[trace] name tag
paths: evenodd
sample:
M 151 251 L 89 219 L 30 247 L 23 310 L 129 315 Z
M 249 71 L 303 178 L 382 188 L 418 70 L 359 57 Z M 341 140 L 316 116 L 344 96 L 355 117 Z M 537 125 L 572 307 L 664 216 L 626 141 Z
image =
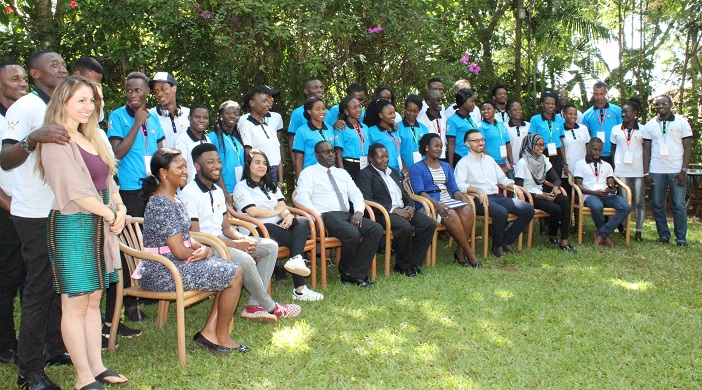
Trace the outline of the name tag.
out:
M 235 180 L 237 183 L 241 180 L 243 173 L 243 166 L 236 166 L 235 169 Z
M 605 143 L 608 141 L 605 138 L 605 132 L 603 131 L 598 131 L 596 134 L 599 139 Z
M 660 156 L 668 156 L 670 155 L 669 146 L 668 144 L 661 144 L 660 147 Z
M 553 143 L 548 143 L 547 147 L 549 156 L 555 156 L 557 153 L 556 143 L 552 142 Z
M 400 172 L 402 169 L 403 165 L 402 160 L 400 155 L 398 155 L 397 158 L 397 162 Z
M 147 176 L 153 175 L 152 174 L 150 164 L 152 157 L 153 156 L 144 156 L 144 160 L 145 168 Z
M 507 156 L 507 150 L 506 145 L 501 145 L 500 148 L 500 157 L 502 158 L 506 158 Z
M 416 163 L 422 160 L 422 156 L 421 155 L 418 151 L 414 151 L 416 152 L 413 152 L 413 162 Z
M 627 164 L 632 164 L 633 162 L 633 153 L 629 150 L 627 150 L 624 155 L 624 163 Z
M 603 183 L 604 184 L 597 183 L 593 186 L 593 190 L 597 191 L 602 190 L 602 191 L 606 189 L 607 185 Z
M 363 169 L 368 166 L 368 157 L 366 156 L 360 156 L 360 169 Z

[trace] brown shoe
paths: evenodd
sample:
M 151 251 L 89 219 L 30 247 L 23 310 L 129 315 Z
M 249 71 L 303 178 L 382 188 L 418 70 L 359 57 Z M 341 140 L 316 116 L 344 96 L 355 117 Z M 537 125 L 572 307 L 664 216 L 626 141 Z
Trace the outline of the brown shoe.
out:
M 505 254 L 504 253 L 503 247 L 499 246 L 501 247 L 494 247 L 492 250 L 493 255 L 498 258 L 500 258 L 504 257 Z
M 515 249 L 510 245 L 505 244 L 505 245 L 502 246 L 503 250 L 506 253 L 515 254 L 519 254 L 522 252 L 519 250 Z
M 594 238 L 594 245 L 597 246 L 602 246 L 604 242 L 604 239 L 596 233 L 598 232 L 596 230 L 593 234 Z
M 611 248 L 615 245 L 614 244 L 610 237 L 606 237 L 608 238 L 605 238 L 603 244 L 608 247 Z

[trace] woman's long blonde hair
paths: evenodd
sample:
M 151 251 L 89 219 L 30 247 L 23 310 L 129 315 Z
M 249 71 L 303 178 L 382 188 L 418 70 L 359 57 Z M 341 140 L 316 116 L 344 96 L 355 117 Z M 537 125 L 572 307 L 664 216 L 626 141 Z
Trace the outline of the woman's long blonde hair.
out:
M 78 125 L 78 131 L 89 141 L 103 161 L 108 165 L 110 174 L 115 174 L 117 170 L 116 160 L 108 146 L 99 135 L 97 131 L 102 131 L 98 125 L 98 119 L 102 105 L 100 97 L 99 85 L 81 76 L 66 76 L 56 87 L 48 104 L 44 122 L 46 124 L 53 124 L 67 128 L 67 120 L 66 113 L 64 108 L 69 99 L 73 96 L 80 87 L 87 86 L 93 90 L 95 101 L 95 109 L 91 115 L 87 123 L 82 123 Z M 41 158 L 37 158 L 37 167 L 42 177 L 44 177 L 44 170 L 41 162 Z M 38 149 L 39 157 L 41 152 L 41 144 L 39 144 Z

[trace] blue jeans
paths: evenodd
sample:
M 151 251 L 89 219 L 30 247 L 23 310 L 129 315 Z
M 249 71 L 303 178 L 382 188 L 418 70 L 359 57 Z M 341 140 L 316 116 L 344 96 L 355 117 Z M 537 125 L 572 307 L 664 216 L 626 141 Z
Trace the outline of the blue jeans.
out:
M 651 173 L 650 175 L 654 183 L 651 189 L 653 217 L 656 223 L 657 232 L 660 238 L 670 240 L 671 234 L 667 222 L 665 207 L 666 189 L 669 189 L 672 205 L 674 221 L 674 230 L 676 238 L 676 242 L 686 242 L 687 226 L 686 203 L 686 185 L 678 186 L 675 181 L 675 177 L 678 173 Z
M 493 248 L 500 247 L 504 245 L 511 245 L 517 240 L 519 235 L 524 231 L 534 216 L 535 210 L 529 203 L 516 199 L 497 194 L 488 195 L 489 203 L 489 215 L 492 219 L 493 229 Z M 477 215 L 484 215 L 485 211 L 484 207 L 476 197 L 475 201 L 476 211 Z M 509 214 L 517 215 L 517 219 L 505 230 Z
M 597 233 L 600 237 L 605 238 L 609 237 L 612 233 L 627 217 L 631 210 L 630 205 L 621 196 L 609 194 L 605 196 L 588 195 L 584 201 L 584 205 L 590 208 L 593 221 L 597 229 Z M 615 208 L 616 212 L 605 224 L 603 208 Z
M 644 198 L 645 194 L 645 182 L 644 177 L 620 177 L 632 191 L 632 203 L 636 210 L 635 213 L 635 221 L 636 223 L 635 232 L 642 232 L 645 215 L 645 202 Z M 624 191 L 620 189 L 620 195 L 622 195 Z

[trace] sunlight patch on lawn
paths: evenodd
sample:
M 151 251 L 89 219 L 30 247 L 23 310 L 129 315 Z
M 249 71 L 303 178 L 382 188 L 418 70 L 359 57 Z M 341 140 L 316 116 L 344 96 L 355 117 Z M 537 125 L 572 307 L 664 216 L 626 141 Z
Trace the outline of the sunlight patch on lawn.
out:
M 499 298 L 503 300 L 508 300 L 512 298 L 514 296 L 512 292 L 505 290 L 496 290 L 495 293 L 495 295 Z
M 423 305 L 423 311 L 426 318 L 436 321 L 441 325 L 446 326 L 455 326 L 455 322 L 445 311 L 437 309 L 435 302 L 425 302 Z
M 465 389 L 472 389 L 476 388 L 475 384 L 472 379 L 455 375 L 448 375 L 443 377 L 440 383 L 439 388 Z
M 306 321 L 300 321 L 289 327 L 284 327 L 272 333 L 271 342 L 273 348 L 289 351 L 308 351 L 310 348 L 308 341 L 312 332 Z
M 640 291 L 645 291 L 652 287 L 654 283 L 642 281 L 634 282 L 627 282 L 623 280 L 619 279 L 611 279 L 610 281 L 613 286 L 618 286 L 623 287 L 629 290 Z
M 479 321 L 478 325 L 481 330 L 487 335 L 489 340 L 490 340 L 495 344 L 499 346 L 507 346 L 512 344 L 510 340 L 505 337 L 501 336 L 498 332 L 493 329 L 493 325 L 490 322 L 482 320 L 484 321 Z

